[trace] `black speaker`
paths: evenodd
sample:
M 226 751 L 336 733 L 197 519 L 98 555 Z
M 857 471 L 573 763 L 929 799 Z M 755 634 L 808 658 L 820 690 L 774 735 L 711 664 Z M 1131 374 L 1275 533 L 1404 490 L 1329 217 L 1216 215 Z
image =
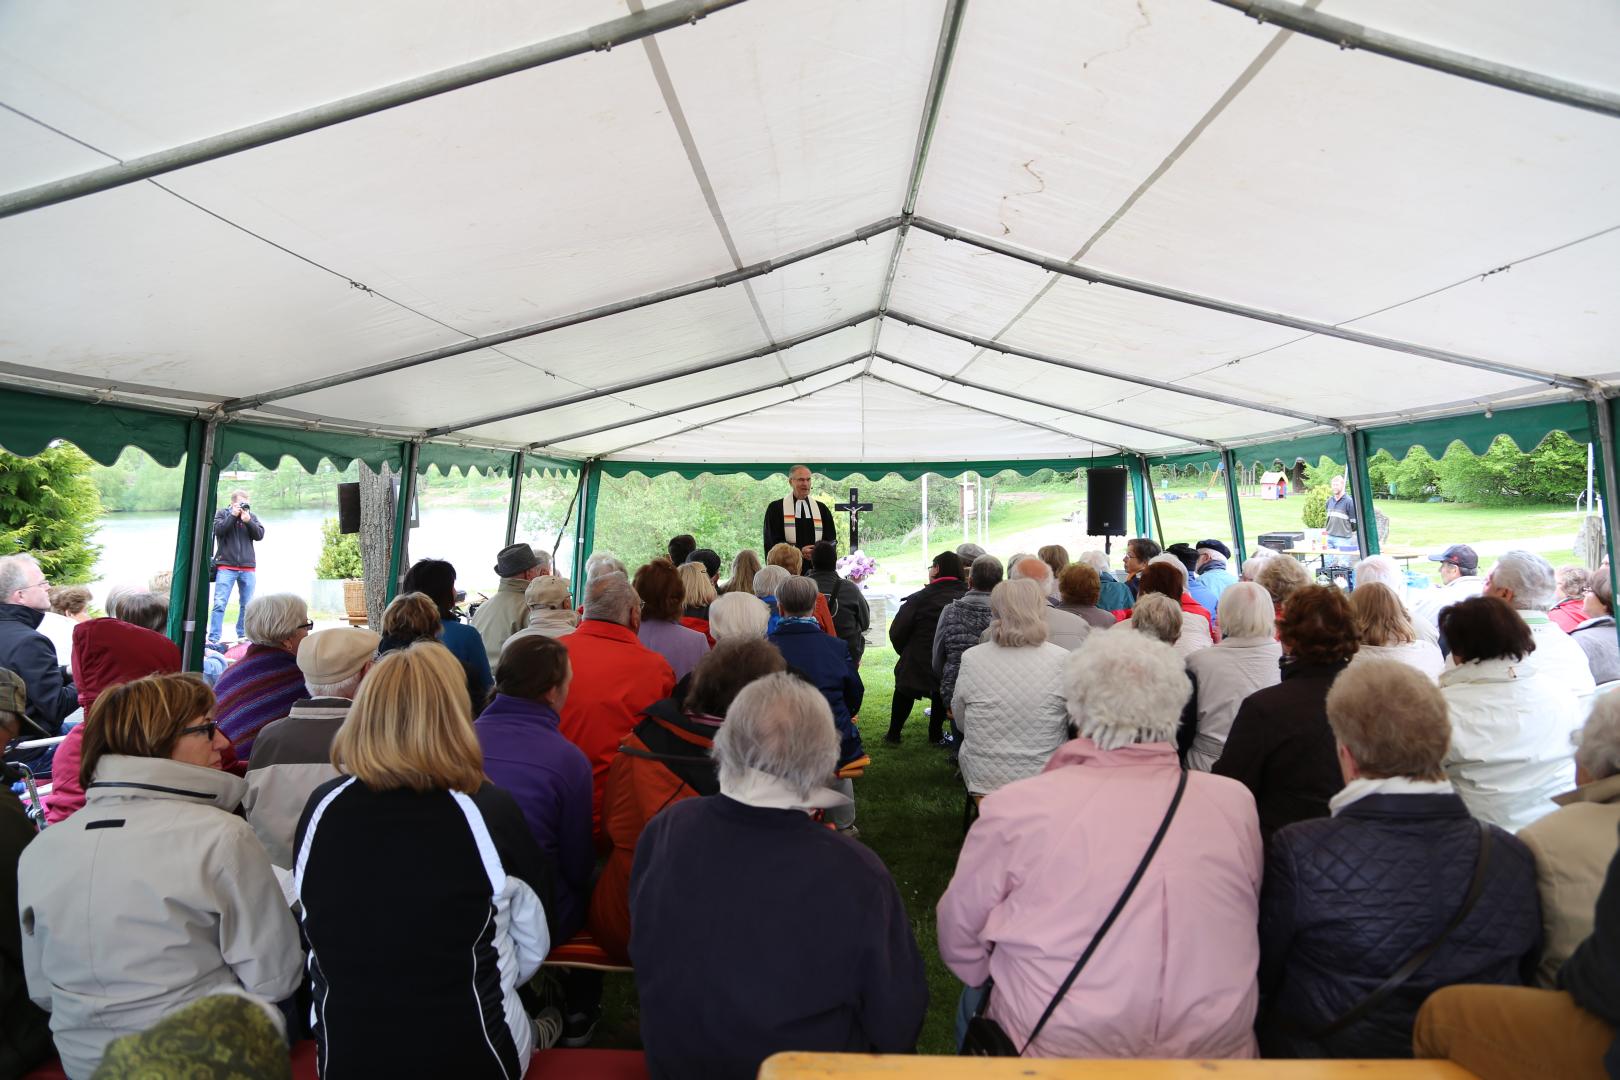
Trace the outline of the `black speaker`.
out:
M 1104 537 L 1129 535 L 1126 520 L 1128 471 L 1123 468 L 1086 469 L 1087 535 Z
M 340 532 L 344 534 L 354 534 L 360 532 L 361 514 L 360 484 L 355 483 L 340 483 L 337 487 L 337 497 Z

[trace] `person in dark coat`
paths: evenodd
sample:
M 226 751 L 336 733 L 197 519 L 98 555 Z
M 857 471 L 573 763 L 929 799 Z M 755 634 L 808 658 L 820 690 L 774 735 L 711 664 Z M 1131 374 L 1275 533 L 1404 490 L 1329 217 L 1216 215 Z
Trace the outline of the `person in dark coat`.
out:
M 793 466 L 789 472 L 790 494 L 783 499 L 769 503 L 764 512 L 762 535 L 764 552 L 780 543 L 792 544 L 808 561 L 815 543 L 825 540 L 837 543 L 837 532 L 831 508 L 811 495 L 812 479 L 810 468 L 802 464 Z
M 53 1052 L 48 1013 L 34 1004 L 28 994 L 22 957 L 20 924 L 15 914 L 18 910 L 17 865 L 24 849 L 37 834 L 34 824 L 27 818 L 22 803 L 10 794 L 10 785 L 19 777 L 10 767 L 0 763 L 0 909 L 6 916 L 0 919 L 0 1077 L 22 1076 L 47 1058 Z M 9 671 L 0 670 L 0 747 L 5 745 L 21 733 L 26 696 L 22 679 Z
M 26 553 L 0 558 L 0 666 L 17 674 L 26 685 L 27 705 L 23 731 L 31 738 L 57 736 L 62 720 L 78 706 L 76 689 L 64 675 L 51 641 L 37 630 L 49 607 L 48 583 L 36 560 Z M 22 760 L 37 772 L 49 766 L 49 751 Z
M 1240 705 L 1222 754 L 1210 771 L 1242 781 L 1255 795 L 1263 838 L 1296 821 L 1328 816 L 1330 799 L 1344 786 L 1333 734 L 1327 722 L 1326 697 L 1335 678 L 1346 668 L 1357 650 L 1358 638 L 1349 602 L 1340 589 L 1324 586 L 1307 586 L 1292 593 L 1278 627 L 1283 654 L 1280 683 L 1254 692 Z
M 814 545 L 811 563 L 812 568 L 807 576 L 813 580 L 827 600 L 837 636 L 848 646 L 855 663 L 859 665 L 866 646 L 865 634 L 870 628 L 870 609 L 864 593 L 858 586 L 838 573 L 836 547 L 832 542 L 823 540 Z
M 847 648 L 842 641 L 821 631 L 812 614 L 817 590 L 814 581 L 801 577 L 788 579 L 778 587 L 778 601 L 782 614 L 778 628 L 768 635 L 768 640 L 777 647 L 790 667 L 818 688 L 827 700 L 840 736 L 839 768 L 863 755 L 861 739 L 852 719 L 858 714 L 864 697 L 864 686 Z
M 1262 1010 L 1258 1029 L 1263 1057 L 1400 1058 L 1411 1056 L 1413 1024 L 1420 1005 L 1435 990 L 1458 982 L 1522 985 L 1540 955 L 1541 926 L 1534 857 L 1526 845 L 1504 830 L 1474 820 L 1442 769 L 1451 733 L 1445 700 L 1428 677 L 1400 661 L 1374 658 L 1350 666 L 1334 683 L 1325 704 L 1346 786 L 1330 801 L 1333 817 L 1295 823 L 1277 831 L 1268 848 L 1260 920 Z M 1397 990 L 1346 1023 L 1356 1008 L 1412 956 L 1438 941 L 1439 945 Z M 1444 930 L 1464 907 L 1479 860 L 1484 858 L 1485 876 L 1477 898 L 1449 934 Z M 1488 833 L 1489 855 L 1481 854 Z
M 871 850 L 822 826 L 808 812 L 828 808 L 842 798 L 821 784 L 834 767 L 839 743 L 825 699 L 799 677 L 780 672 L 754 681 L 735 698 L 713 740 L 721 793 L 679 801 L 650 820 L 637 843 L 630 886 L 631 953 L 639 998 L 641 1034 L 651 1075 L 666 1079 L 753 1080 L 765 1058 L 778 1051 L 877 1053 L 912 1053 L 927 1007 L 927 982 L 906 909 L 888 869 Z
M 905 598 L 889 627 L 889 640 L 899 656 L 895 668 L 895 686 L 887 741 L 896 744 L 913 705 L 919 699 L 930 700 L 929 742 L 945 745 L 943 731 L 946 708 L 939 695 L 939 682 L 933 671 L 932 648 L 939 617 L 944 608 L 967 592 L 960 556 L 951 550 L 936 555 L 930 569 L 930 583 L 921 590 Z

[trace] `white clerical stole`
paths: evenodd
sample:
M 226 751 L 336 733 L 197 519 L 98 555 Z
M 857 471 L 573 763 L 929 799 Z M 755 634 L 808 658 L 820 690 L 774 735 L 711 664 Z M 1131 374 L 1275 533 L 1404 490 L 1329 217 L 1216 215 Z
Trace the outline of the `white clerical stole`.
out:
M 805 499 L 795 500 L 791 495 L 782 499 L 782 510 L 784 522 L 784 535 L 796 546 L 804 546 L 805 542 L 799 534 L 798 525 L 799 521 L 807 521 L 813 529 L 813 542 L 818 542 L 823 539 L 823 522 L 817 505 L 813 500 Z

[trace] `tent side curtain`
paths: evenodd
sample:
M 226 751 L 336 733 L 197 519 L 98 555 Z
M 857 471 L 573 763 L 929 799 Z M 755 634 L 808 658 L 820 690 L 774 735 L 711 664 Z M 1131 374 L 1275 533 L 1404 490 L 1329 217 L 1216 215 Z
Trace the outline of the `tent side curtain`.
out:
M 1489 416 L 1482 414 L 1451 417 L 1366 429 L 1370 455 L 1386 449 L 1397 459 L 1404 458 L 1414 446 L 1421 446 L 1433 457 L 1439 458 L 1454 441 L 1461 441 L 1474 454 L 1483 454 L 1498 435 L 1509 435 L 1521 450 L 1529 452 L 1552 431 L 1563 431 L 1577 442 L 1590 442 L 1595 438 L 1589 409 L 1584 401 L 1563 401 L 1495 411 Z
M 221 427 L 215 459 L 223 468 L 238 453 L 248 456 L 266 468 L 275 469 L 286 455 L 293 457 L 305 471 L 314 473 L 323 459 L 330 460 L 335 469 L 342 471 L 354 460 L 360 460 L 373 470 L 380 470 L 385 462 L 394 471 L 401 470 L 403 442 L 324 431 L 273 427 L 248 424 L 228 424 Z
M 0 389 L 0 416 L 6 418 L 0 432 L 0 447 L 18 456 L 31 456 L 45 450 L 53 440 L 62 439 L 73 443 L 101 465 L 112 465 L 126 447 L 136 446 L 166 468 L 179 465 L 187 449 L 188 417 L 124 406 L 28 392 L 23 390 Z
M 1346 446 L 1343 435 L 1331 433 L 1307 436 L 1296 439 L 1284 439 L 1232 448 L 1235 459 L 1240 464 L 1259 463 L 1267 465 L 1276 460 L 1281 460 L 1285 466 L 1290 466 L 1296 458 L 1302 458 L 1309 464 L 1314 465 L 1323 455 L 1340 462 L 1344 459 Z
M 989 477 L 1007 470 L 1027 476 L 1045 469 L 1065 471 L 1094 467 L 1113 467 L 1127 464 L 1126 457 L 1111 455 L 1106 457 L 952 462 L 889 462 L 865 463 L 804 461 L 812 470 L 835 481 L 856 477 L 879 480 L 892 474 L 909 481 L 926 474 L 954 476 L 970 471 Z M 606 460 L 599 462 L 600 473 L 616 478 L 638 472 L 651 478 L 672 472 L 689 479 L 704 475 L 745 475 L 758 480 L 785 473 L 797 463 L 724 463 Z
M 1207 451 L 1148 458 L 1149 466 L 1169 466 L 1181 469 L 1194 467 L 1213 470 L 1221 464 L 1221 452 L 1217 450 Z
M 549 474 L 568 476 L 576 475 L 582 463 L 580 461 L 553 457 L 530 452 L 525 455 L 524 470 L 526 476 L 539 476 Z
M 451 444 L 427 442 L 419 447 L 417 466 L 418 474 L 425 474 L 429 466 L 437 466 L 441 475 L 448 476 L 453 468 L 459 468 L 465 475 L 475 469 L 484 476 L 505 476 L 510 474 L 512 465 L 512 452 L 483 447 L 461 446 Z

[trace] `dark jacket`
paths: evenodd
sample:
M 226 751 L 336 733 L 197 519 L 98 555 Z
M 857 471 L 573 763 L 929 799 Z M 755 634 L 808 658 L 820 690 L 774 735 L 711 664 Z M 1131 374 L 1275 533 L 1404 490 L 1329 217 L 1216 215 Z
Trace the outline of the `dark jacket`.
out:
M 27 698 L 26 716 L 50 736 L 58 734 L 62 720 L 78 707 L 77 689 L 63 677 L 53 643 L 37 630 L 44 613 L 21 605 L 0 603 L 0 666 L 12 671 L 22 678 L 26 686 Z M 42 737 L 24 726 L 24 737 Z
M 213 524 L 213 530 L 216 546 L 213 564 L 217 566 L 256 568 L 254 542 L 263 539 L 266 531 L 257 516 L 250 511 L 246 522 L 231 513 L 227 506 L 216 512 Z
M 827 700 L 840 735 L 840 752 L 838 762 L 841 766 L 860 757 L 863 752 L 861 738 L 851 718 L 859 712 L 864 696 L 864 686 L 846 646 L 840 639 L 828 636 L 813 622 L 783 621 L 768 638 L 782 654 L 789 667 L 814 684 Z
M 1260 919 L 1262 1019 L 1259 1029 L 1265 1057 L 1395 1058 L 1412 1056 L 1412 1027 L 1419 1007 L 1432 991 L 1457 983 L 1518 985 L 1540 954 L 1541 927 L 1534 858 L 1524 843 L 1492 825 L 1492 846 L 1483 890 L 1472 911 L 1401 988 L 1362 1018 L 1319 1042 L 1310 1037 L 1359 1003 L 1414 954 L 1432 943 L 1460 908 L 1469 889 L 1480 844 L 1479 827 L 1457 794 L 1373 794 L 1344 806 L 1336 817 L 1300 822 L 1277 831 L 1268 847 Z
M 1281 683 L 1254 692 L 1240 705 L 1222 754 L 1210 771 L 1242 781 L 1255 796 L 1263 839 L 1293 822 L 1329 815 L 1328 802 L 1343 786 L 1334 737 L 1326 719 L 1325 699 L 1334 679 L 1348 664 L 1309 665 L 1283 661 Z
M 640 1003 L 640 1028 L 652 1077 L 754 1078 L 764 1058 L 779 1050 L 905 1054 L 913 1051 L 927 1006 L 927 982 L 906 909 L 884 863 L 864 845 L 837 834 L 798 810 L 758 808 L 720 795 L 681 801 L 650 820 L 637 846 L 630 888 L 631 951 Z
M 1569 992 L 1577 1005 L 1615 1027 L 1620 1029 L 1620 851 L 1610 863 L 1597 903 L 1593 931 L 1562 966 L 1558 978 L 1559 987 Z M 1604 1060 L 1611 1076 L 1620 1075 L 1620 1038 L 1616 1038 Z
M 22 1076 L 53 1053 L 48 1014 L 33 1003 L 27 991 L 21 952 L 21 935 L 18 917 L 17 864 L 24 848 L 37 835 L 33 824 L 26 817 L 21 803 L 9 790 L 13 775 L 0 765 L 0 912 L 5 912 L 0 921 L 0 1077 Z
M 932 662 L 932 647 L 939 617 L 944 608 L 967 592 L 968 586 L 957 578 L 940 578 L 905 598 L 889 627 L 889 639 L 899 656 L 894 670 L 896 691 L 919 696 L 929 696 L 938 693 L 939 683 L 934 674 Z
M 591 810 L 593 793 L 591 767 L 583 752 L 560 734 L 558 714 L 546 704 L 497 693 L 473 725 L 484 755 L 486 776 L 514 797 L 540 849 L 555 861 L 558 872 L 556 885 L 558 938 L 566 940 L 583 924 L 596 860 L 592 836 Z
M 979 644 L 992 619 L 988 592 L 969 590 L 957 600 L 945 606 L 937 619 L 931 658 L 932 669 L 939 681 L 939 696 L 947 705 L 951 702 L 963 652 Z
M 865 634 L 870 627 L 870 610 L 865 595 L 859 587 L 833 570 L 813 571 L 807 575 L 815 582 L 827 601 L 837 637 L 848 645 L 852 656 L 858 666 L 866 646 Z
M 808 529 L 805 538 L 788 537 L 786 522 L 782 513 L 782 502 L 779 498 L 766 507 L 763 522 L 763 543 L 762 552 L 767 553 L 776 544 L 786 542 L 798 547 L 807 546 L 810 542 Z M 837 532 L 832 510 L 827 504 L 812 497 L 808 501 L 819 516 L 822 524 L 822 539 L 837 543 Z M 796 520 L 795 527 L 796 533 L 800 524 Z

